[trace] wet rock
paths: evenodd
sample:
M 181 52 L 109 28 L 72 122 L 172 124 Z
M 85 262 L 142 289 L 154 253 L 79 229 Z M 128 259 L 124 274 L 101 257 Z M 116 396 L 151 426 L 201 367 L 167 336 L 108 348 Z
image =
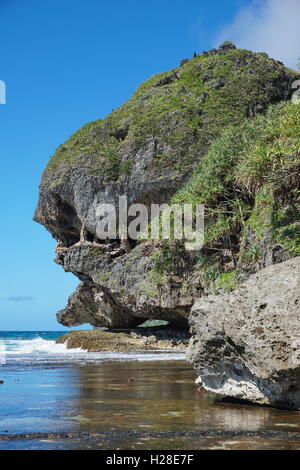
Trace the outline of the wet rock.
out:
M 188 341 L 189 333 L 162 327 L 145 327 L 127 330 L 113 331 L 94 330 L 84 331 L 74 331 L 61 336 L 56 343 L 65 343 L 68 348 L 80 348 L 91 352 L 104 351 L 112 351 L 123 352 L 131 350 L 168 350 L 172 349 L 181 350 L 186 348 Z
M 198 300 L 192 308 L 190 322 L 192 337 L 189 344 L 187 358 L 193 365 L 198 375 L 197 382 L 207 390 L 228 397 L 250 401 L 261 404 L 268 404 L 287 408 L 300 409 L 300 256 L 283 263 L 267 267 L 251 277 L 231 293 L 223 295 L 211 295 Z

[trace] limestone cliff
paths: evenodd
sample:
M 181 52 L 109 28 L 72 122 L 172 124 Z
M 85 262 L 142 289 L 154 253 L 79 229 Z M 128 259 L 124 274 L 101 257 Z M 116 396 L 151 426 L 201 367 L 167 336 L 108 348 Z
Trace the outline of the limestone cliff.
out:
M 298 179 L 294 177 L 298 167 L 296 137 L 291 134 L 277 144 L 276 137 L 287 118 L 298 125 L 299 112 L 295 117 L 283 103 L 291 97 L 291 85 L 297 74 L 263 54 L 237 49 L 230 43 L 225 43 L 219 48 L 183 61 L 179 67 L 152 77 L 140 86 L 127 102 L 104 119 L 87 124 L 60 146 L 52 157 L 42 177 L 39 200 L 34 219 L 46 228 L 58 242 L 56 262 L 79 278 L 81 283 L 64 310 L 58 313 L 58 322 L 68 326 L 86 323 L 114 328 L 133 327 L 150 318 L 167 320 L 177 325 L 186 326 L 190 309 L 197 297 L 212 289 L 220 290 L 234 287 L 236 283 L 265 266 L 295 256 L 299 245 L 295 238 L 299 221 Z M 206 203 L 208 208 L 208 231 L 204 250 L 200 253 L 187 253 L 181 244 L 128 241 L 126 248 L 117 240 L 105 241 L 97 238 L 95 211 L 99 203 L 117 204 L 120 195 L 126 195 L 129 203 L 162 203 L 171 201 Z M 280 178 L 282 167 L 264 158 L 262 170 L 259 149 L 265 151 L 270 143 L 280 150 L 281 162 L 284 168 L 284 178 Z M 247 155 L 256 155 L 253 167 L 247 168 Z M 279 205 L 282 209 L 280 220 L 273 221 Z M 257 117 L 275 103 L 280 103 L 266 113 L 266 117 Z M 255 149 L 250 148 L 250 140 L 258 144 Z M 260 177 L 252 177 L 256 170 Z

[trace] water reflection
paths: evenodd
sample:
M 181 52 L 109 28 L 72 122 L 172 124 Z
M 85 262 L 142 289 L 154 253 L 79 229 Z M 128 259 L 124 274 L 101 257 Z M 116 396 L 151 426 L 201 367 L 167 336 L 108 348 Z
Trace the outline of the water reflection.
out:
M 229 431 L 292 430 L 300 432 L 300 412 L 288 412 L 267 407 L 227 403 L 217 400 L 215 395 L 204 391 L 199 391 L 194 383 L 195 377 L 193 370 L 184 362 L 166 362 L 158 364 L 140 363 L 136 364 L 132 363 L 123 364 L 119 363 L 104 364 L 99 367 L 90 367 L 81 369 L 79 374 L 80 386 L 80 394 L 79 403 L 80 415 L 86 418 L 80 424 L 80 431 L 105 431 L 109 430 L 132 431 L 142 429 L 159 432 L 187 430 L 211 429 Z
M 0 433 L 6 430 L 11 433 L 58 432 L 64 431 L 105 433 L 113 431 L 117 433 L 136 431 L 140 432 L 221 431 L 225 433 L 224 437 L 187 438 L 159 439 L 154 438 L 124 439 L 118 444 L 122 448 L 164 448 L 162 442 L 170 449 L 193 449 L 218 446 L 219 448 L 271 448 L 275 443 L 274 439 L 262 442 L 258 437 L 246 438 L 242 437 L 226 439 L 225 434 L 229 432 L 249 431 L 254 432 L 300 432 L 300 412 L 291 412 L 265 407 L 228 403 L 218 400 L 215 395 L 198 389 L 194 382 L 195 374 L 186 362 L 180 361 L 152 362 L 114 362 L 95 365 L 67 365 L 20 371 L 6 375 L 4 388 L 0 389 Z M 62 443 L 50 444 L 59 448 L 84 448 L 91 443 L 77 442 Z M 281 448 L 297 448 L 298 442 L 292 443 L 281 437 Z M 108 449 L 118 445 L 114 442 L 103 441 L 101 446 Z M 8 445 L 0 442 L 0 446 Z

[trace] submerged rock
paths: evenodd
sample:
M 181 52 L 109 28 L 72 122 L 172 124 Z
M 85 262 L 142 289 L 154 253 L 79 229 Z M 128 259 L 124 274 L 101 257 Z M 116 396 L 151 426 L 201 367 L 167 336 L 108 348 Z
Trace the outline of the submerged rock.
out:
M 270 266 L 262 270 L 232 292 L 224 295 L 210 295 L 197 301 L 193 307 L 190 317 L 190 323 L 192 336 L 188 349 L 187 358 L 193 365 L 198 375 L 197 383 L 201 384 L 205 389 L 226 397 L 245 400 L 261 404 L 267 404 L 300 410 L 300 256 L 280 264 Z

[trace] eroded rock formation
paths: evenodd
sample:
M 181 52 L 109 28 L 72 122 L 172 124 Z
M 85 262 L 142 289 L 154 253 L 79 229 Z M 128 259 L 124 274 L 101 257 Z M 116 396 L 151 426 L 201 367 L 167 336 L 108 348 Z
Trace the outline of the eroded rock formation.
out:
M 230 293 L 222 295 L 212 295 L 199 299 L 192 308 L 190 322 L 192 337 L 189 344 L 187 358 L 193 365 L 198 375 L 198 382 L 206 389 L 226 397 L 247 400 L 257 403 L 300 409 L 300 256 L 291 260 L 265 268 Z
M 119 196 L 127 195 L 128 204 L 143 203 L 148 207 L 154 203 L 166 203 L 185 183 L 202 160 L 214 139 L 229 125 L 238 125 L 244 118 L 251 118 L 266 110 L 269 105 L 289 98 L 295 73 L 263 54 L 255 54 L 249 51 L 236 49 L 230 42 L 218 48 L 182 62 L 181 66 L 171 71 L 154 76 L 140 86 L 129 101 L 104 119 L 87 124 L 57 149 L 42 177 L 39 200 L 34 219 L 46 228 L 58 242 L 56 262 L 79 278 L 82 283 L 71 297 L 66 308 L 58 313 L 58 321 L 67 326 L 89 323 L 113 328 L 132 327 L 150 318 L 167 320 L 176 325 L 186 327 L 191 306 L 207 287 L 207 281 L 215 280 L 214 267 L 181 250 L 176 245 L 170 250 L 161 251 L 158 243 L 114 240 L 102 240 L 97 237 L 97 206 L 103 203 L 118 205 Z M 226 270 L 236 268 L 238 233 L 243 225 L 242 221 L 229 229 L 229 234 L 221 234 L 209 254 L 220 253 L 219 267 Z M 240 212 L 246 207 L 244 218 L 247 219 L 254 197 L 242 194 Z M 158 259 L 158 269 L 153 269 L 157 253 L 163 260 Z M 227 188 L 224 205 L 229 201 Z M 222 206 L 228 214 L 233 209 Z M 261 267 L 254 257 L 256 265 L 254 271 Z M 270 235 L 268 242 L 270 246 L 274 244 Z M 251 231 L 251 244 L 256 243 Z M 163 264 L 167 255 L 166 271 Z

